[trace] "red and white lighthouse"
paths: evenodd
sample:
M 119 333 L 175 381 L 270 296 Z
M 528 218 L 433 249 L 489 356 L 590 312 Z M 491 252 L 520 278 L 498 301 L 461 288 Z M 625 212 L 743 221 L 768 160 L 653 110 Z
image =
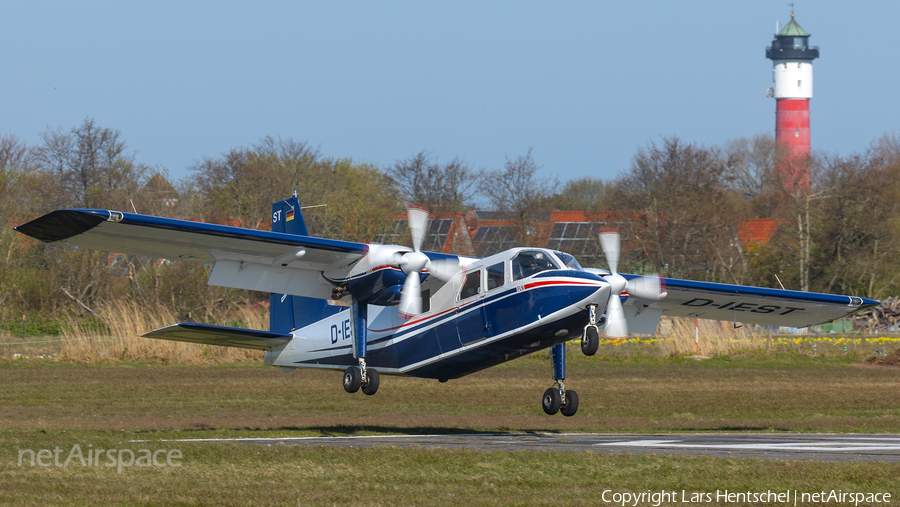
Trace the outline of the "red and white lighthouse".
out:
M 811 150 L 809 102 L 813 95 L 813 70 L 812 61 L 819 56 L 819 48 L 808 44 L 809 34 L 802 29 L 791 12 L 791 21 L 776 34 L 771 46 L 766 48 L 766 57 L 773 61 L 773 87 L 769 89 L 768 96 L 776 98 L 776 140 L 784 151 L 779 166 L 788 187 L 809 186 L 809 157 Z

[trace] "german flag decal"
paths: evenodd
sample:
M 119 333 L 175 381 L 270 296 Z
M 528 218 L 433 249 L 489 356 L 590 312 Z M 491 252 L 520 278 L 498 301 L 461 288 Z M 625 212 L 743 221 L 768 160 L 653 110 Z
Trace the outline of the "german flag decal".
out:
M 286 217 L 286 221 L 290 221 L 294 219 L 294 211 L 292 210 L 290 211 L 288 211 Z

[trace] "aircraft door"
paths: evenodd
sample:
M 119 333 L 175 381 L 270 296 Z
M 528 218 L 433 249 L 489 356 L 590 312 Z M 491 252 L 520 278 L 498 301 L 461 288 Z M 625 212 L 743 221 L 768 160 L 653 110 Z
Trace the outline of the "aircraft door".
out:
M 482 307 L 482 312 L 484 317 L 485 333 L 488 338 L 514 329 L 518 326 L 515 314 L 515 299 L 504 296 L 511 287 L 509 283 L 508 262 L 500 261 L 487 267 L 485 271 L 486 285 L 486 292 Z
M 483 301 L 485 294 L 483 279 L 484 270 L 479 269 L 466 272 L 458 297 L 456 309 L 457 317 L 456 317 L 459 339 L 462 345 L 467 345 L 481 340 L 486 337 Z

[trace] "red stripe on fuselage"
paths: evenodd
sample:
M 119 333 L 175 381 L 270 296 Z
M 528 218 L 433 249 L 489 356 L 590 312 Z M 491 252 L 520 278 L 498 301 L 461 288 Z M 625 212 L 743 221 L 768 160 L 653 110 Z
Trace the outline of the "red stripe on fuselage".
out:
M 368 270 L 364 273 L 369 274 L 379 270 L 386 269 L 392 269 L 399 270 L 399 268 L 396 268 L 390 265 L 382 265 Z
M 588 286 L 595 286 L 600 287 L 603 285 L 595 282 L 577 282 L 570 280 L 561 281 L 559 280 L 548 280 L 546 281 L 535 282 L 528 284 L 524 285 L 524 289 L 529 289 L 537 287 L 552 285 L 565 285 Z

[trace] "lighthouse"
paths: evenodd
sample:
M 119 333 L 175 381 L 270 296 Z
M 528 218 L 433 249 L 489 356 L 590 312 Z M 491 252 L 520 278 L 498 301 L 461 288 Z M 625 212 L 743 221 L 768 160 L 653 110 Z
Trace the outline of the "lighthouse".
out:
M 781 170 L 788 173 L 786 184 L 793 187 L 799 185 L 809 187 L 809 156 L 811 149 L 809 102 L 813 95 L 813 68 L 812 61 L 819 57 L 819 47 L 809 45 L 809 35 L 797 22 L 792 11 L 790 22 L 776 34 L 771 46 L 766 48 L 766 57 L 773 62 L 773 86 L 768 91 L 767 95 L 776 99 L 776 141 L 782 146 L 783 152 L 779 166 Z

